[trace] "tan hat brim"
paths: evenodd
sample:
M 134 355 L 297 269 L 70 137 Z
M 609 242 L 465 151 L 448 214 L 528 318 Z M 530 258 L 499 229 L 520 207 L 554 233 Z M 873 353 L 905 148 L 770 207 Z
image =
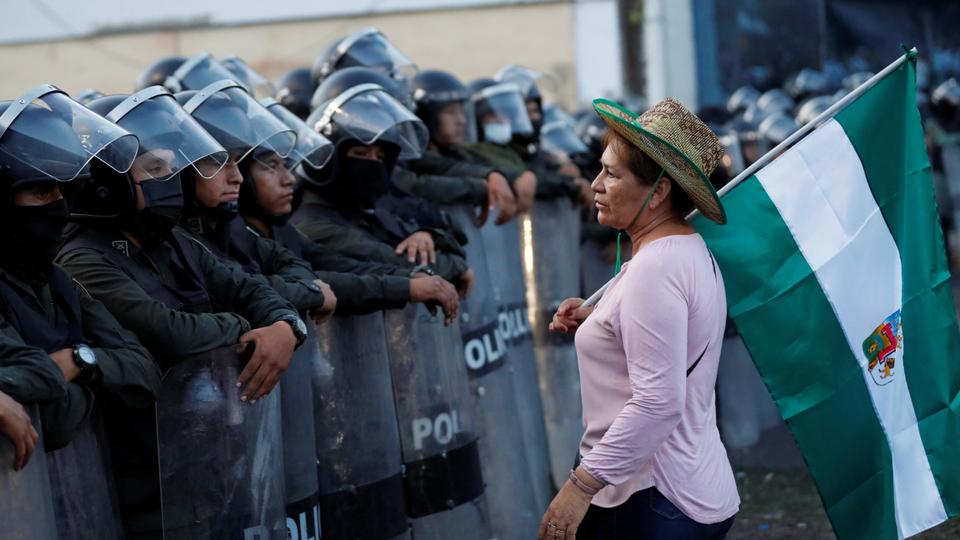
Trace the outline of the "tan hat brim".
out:
M 690 197 L 694 205 L 704 216 L 721 225 L 726 223 L 726 214 L 715 189 L 709 179 L 691 159 L 670 143 L 644 128 L 636 121 L 637 115 L 612 101 L 600 98 L 593 101 L 593 106 L 598 115 L 610 128 L 633 144 L 663 168 L 666 172 Z

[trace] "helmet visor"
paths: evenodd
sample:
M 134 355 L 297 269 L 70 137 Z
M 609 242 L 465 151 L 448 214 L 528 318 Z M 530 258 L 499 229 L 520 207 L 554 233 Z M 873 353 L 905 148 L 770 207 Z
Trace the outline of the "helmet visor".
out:
M 121 173 L 128 171 L 137 155 L 138 144 L 137 137 L 82 106 L 54 87 L 48 86 L 32 90 L 16 101 L 9 102 L 0 118 L 0 126 L 7 126 L 0 136 L 0 152 L 15 178 L 27 180 L 67 182 L 76 178 L 95 157 L 114 170 Z
M 361 66 L 380 70 L 397 78 L 408 80 L 415 76 L 418 70 L 414 62 L 397 48 L 381 33 L 374 29 L 366 29 L 344 39 L 339 46 L 343 50 L 339 67 Z
M 368 145 L 381 140 L 400 146 L 400 159 L 415 159 L 421 156 L 429 139 L 428 130 L 421 120 L 387 92 L 377 85 L 360 85 L 349 90 L 330 102 L 325 108 L 314 111 L 307 123 L 320 131 L 327 123 L 333 123 L 354 139 Z
M 181 107 L 169 93 L 160 93 L 145 99 L 138 97 L 148 92 L 156 91 L 160 87 L 151 87 L 128 98 L 107 116 L 112 120 L 117 113 L 116 123 L 137 136 L 140 142 L 139 153 L 130 171 L 138 179 L 168 180 L 176 175 L 183 169 L 205 158 L 218 165 L 214 172 L 205 168 L 206 174 L 195 168 L 198 174 L 208 178 L 217 172 L 226 163 L 228 155 L 225 149 L 188 114 Z M 129 105 L 134 107 L 126 111 L 122 111 Z
M 225 79 L 236 80 L 236 76 L 229 70 L 219 63 L 208 53 L 203 52 L 187 59 L 174 73 L 171 77 L 179 84 L 181 90 L 200 90 L 213 83 Z
M 511 135 L 532 135 L 534 131 L 524 100 L 517 86 L 507 83 L 501 83 L 484 89 L 474 96 L 476 120 L 482 125 L 489 122 L 504 123 L 510 123 Z
M 495 74 L 494 79 L 500 82 L 512 83 L 516 85 L 523 96 L 528 96 L 535 86 L 539 90 L 546 90 L 550 92 L 556 93 L 558 89 L 558 85 L 556 79 L 544 73 L 521 66 L 512 64 L 503 68 Z
M 589 149 L 575 134 L 572 128 L 564 122 L 556 121 L 544 124 L 541 130 L 541 141 L 545 150 L 564 153 L 568 155 L 573 155 L 583 153 L 587 153 Z
M 287 168 L 292 170 L 303 161 L 315 169 L 323 167 L 329 160 L 333 153 L 334 149 L 332 142 L 315 131 L 309 128 L 307 124 L 283 106 L 272 100 L 262 102 L 273 115 L 291 129 L 297 132 L 297 141 L 292 151 L 287 157 Z M 273 104 L 266 104 L 271 101 Z
M 276 93 L 276 89 L 273 83 L 268 80 L 237 56 L 230 56 L 219 60 L 220 64 L 228 70 L 232 74 L 234 79 L 246 88 L 248 92 L 258 100 L 269 97 L 273 97 Z
M 238 85 L 231 85 L 221 88 L 207 88 L 186 103 L 185 108 L 201 126 L 229 152 L 235 154 L 238 161 L 242 159 L 255 149 L 272 151 L 283 157 L 289 156 L 296 143 L 296 133 L 258 103 Z

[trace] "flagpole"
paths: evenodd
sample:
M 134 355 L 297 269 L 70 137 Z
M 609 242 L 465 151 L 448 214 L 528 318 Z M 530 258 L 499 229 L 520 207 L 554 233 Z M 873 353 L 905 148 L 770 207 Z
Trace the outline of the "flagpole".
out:
M 745 180 L 752 176 L 760 169 L 772 161 L 784 151 L 800 139 L 812 131 L 824 121 L 830 119 L 853 101 L 877 84 L 919 51 L 914 47 L 882 70 L 871 77 L 865 82 L 836 102 L 812 120 L 800 128 L 744 170 L 718 191 L 718 197 L 722 197 Z M 612 278 L 584 302 L 581 307 L 588 307 L 596 304 L 613 281 Z M 700 211 L 696 209 L 685 218 L 688 222 L 698 215 Z

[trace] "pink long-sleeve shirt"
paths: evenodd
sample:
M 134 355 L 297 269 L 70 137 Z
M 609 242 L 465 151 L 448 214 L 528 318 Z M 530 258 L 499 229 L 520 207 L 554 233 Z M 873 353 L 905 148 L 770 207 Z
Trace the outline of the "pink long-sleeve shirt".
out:
M 738 512 L 740 502 L 733 473 L 717 429 L 714 390 L 726 317 L 726 302 L 722 278 L 700 234 L 666 236 L 648 243 L 626 265 L 575 335 L 580 375 L 585 433 L 581 442 L 582 468 L 607 485 L 593 498 L 593 504 L 610 508 L 625 502 L 633 493 L 654 486 L 691 519 L 706 524 L 723 521 Z M 703 353 L 702 359 L 688 378 L 685 372 Z

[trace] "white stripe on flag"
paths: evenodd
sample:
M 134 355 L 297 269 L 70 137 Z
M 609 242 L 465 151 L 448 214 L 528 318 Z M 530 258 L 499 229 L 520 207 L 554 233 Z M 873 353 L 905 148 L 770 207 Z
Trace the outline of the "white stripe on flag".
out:
M 889 317 L 902 308 L 901 258 L 898 249 L 868 184 L 860 158 L 838 121 L 830 120 L 757 174 L 758 179 L 777 208 L 830 302 L 854 355 L 858 360 L 877 415 L 886 435 L 892 454 L 895 504 L 898 527 L 902 536 L 910 536 L 946 520 L 947 516 L 924 449 L 905 376 L 902 354 L 898 354 L 892 377 L 879 384 L 869 370 L 862 343 Z M 901 345 L 909 347 L 908 338 Z

